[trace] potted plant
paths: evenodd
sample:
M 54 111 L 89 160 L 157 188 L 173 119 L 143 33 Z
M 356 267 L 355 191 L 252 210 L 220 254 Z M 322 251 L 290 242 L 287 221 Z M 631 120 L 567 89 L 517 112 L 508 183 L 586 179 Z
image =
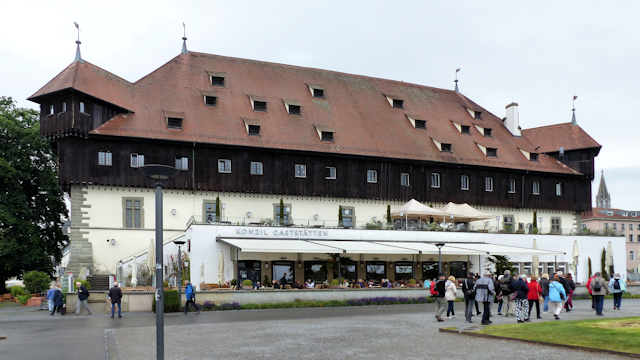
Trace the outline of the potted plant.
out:
M 330 284 L 330 288 L 333 289 L 340 289 L 339 282 L 339 280 L 337 279 L 333 279 Z
M 17 296 L 17 298 L 18 302 L 24 306 L 28 306 L 28 302 L 31 297 L 32 296 L 28 293 L 27 293 Z
M 171 290 L 172 288 L 173 287 L 169 286 L 169 282 L 167 281 L 163 281 L 163 290 Z
M 251 280 L 247 279 L 245 279 L 242 284 L 242 289 L 245 290 L 252 290 L 253 288 L 253 282 Z
M 409 279 L 407 287 L 408 286 L 410 288 L 416 288 L 417 286 L 416 280 L 414 279 Z

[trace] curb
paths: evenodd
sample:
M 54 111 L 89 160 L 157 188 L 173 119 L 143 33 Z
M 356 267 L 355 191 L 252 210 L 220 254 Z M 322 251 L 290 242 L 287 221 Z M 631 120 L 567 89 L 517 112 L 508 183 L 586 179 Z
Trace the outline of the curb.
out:
M 640 354 L 629 353 L 617 351 L 600 349 L 563 344 L 561 344 L 539 341 L 522 339 L 476 333 L 468 331 L 458 330 L 452 330 L 443 328 L 439 328 L 439 332 L 444 333 L 448 333 L 482 338 L 493 339 L 516 341 L 531 344 L 541 345 L 583 351 L 597 353 L 601 353 L 640 359 Z

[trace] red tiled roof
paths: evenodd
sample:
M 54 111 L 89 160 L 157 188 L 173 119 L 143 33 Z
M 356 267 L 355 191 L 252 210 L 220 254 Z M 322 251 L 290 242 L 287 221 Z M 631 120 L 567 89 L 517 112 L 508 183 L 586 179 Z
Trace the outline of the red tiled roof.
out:
M 522 131 L 522 136 L 527 138 L 534 146 L 540 146 L 538 151 L 542 153 L 557 152 L 563 146 L 565 151 L 570 150 L 594 148 L 601 148 L 601 146 L 578 125 L 573 126 L 571 123 L 564 123 L 523 130 Z
M 84 62 L 75 61 L 43 87 L 27 99 L 34 101 L 43 96 L 67 89 L 73 89 L 131 111 L 133 110 L 133 84 L 117 76 L 86 61 Z
M 629 221 L 640 221 L 640 211 L 632 211 L 619 209 L 609 208 L 593 208 L 592 211 L 582 213 L 582 220 L 584 221 L 592 219 L 611 219 Z M 608 212 L 613 212 L 613 215 L 608 215 Z M 632 212 L 636 214 L 636 217 L 632 216 Z M 627 212 L 626 216 L 622 215 Z
M 517 148 L 533 152 L 535 147 L 526 137 L 516 138 L 503 125 L 501 120 L 461 94 L 452 91 L 395 81 L 314 69 L 190 52 L 178 56 L 134 84 L 135 94 L 132 114 L 117 116 L 91 132 L 98 134 L 268 148 L 430 161 L 559 173 L 576 174 L 573 170 L 550 157 L 540 156 L 539 162 L 530 162 Z M 168 130 L 164 113 L 184 112 L 183 130 Z M 471 126 L 471 135 L 461 135 L 452 122 L 463 125 L 476 125 L 493 129 L 491 138 L 486 138 Z M 268 103 L 267 113 L 252 111 L 249 95 L 263 97 Z M 261 126 L 260 136 L 248 136 L 243 119 L 257 119 Z M 315 126 L 327 126 L 335 131 L 334 142 L 322 142 Z M 287 114 L 283 99 L 300 103 L 302 107 L 301 117 Z M 225 73 L 225 88 L 211 86 L 208 72 Z M 217 108 L 205 106 L 202 93 L 214 89 L 218 97 Z M 393 109 L 383 94 L 393 94 L 404 100 L 404 109 Z M 404 114 L 410 114 L 420 120 L 426 120 L 427 131 L 415 129 Z M 325 90 L 325 99 L 313 99 L 308 83 L 320 86 Z M 487 158 L 475 143 L 498 149 L 498 158 Z M 432 140 L 452 144 L 452 154 L 442 154 Z M 482 111 L 482 120 L 475 120 L 466 109 Z M 89 93 L 104 99 L 101 88 L 93 88 Z M 52 87 L 48 84 L 37 95 Z M 124 91 L 123 98 L 128 98 L 129 92 Z

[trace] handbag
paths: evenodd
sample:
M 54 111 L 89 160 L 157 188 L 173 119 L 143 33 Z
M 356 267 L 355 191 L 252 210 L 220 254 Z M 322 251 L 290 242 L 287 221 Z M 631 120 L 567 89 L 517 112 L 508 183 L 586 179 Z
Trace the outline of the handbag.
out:
M 552 283 L 551 284 L 558 292 L 560 296 L 561 300 L 565 301 L 564 300 L 566 299 L 566 295 L 559 291 L 556 286 Z
M 466 287 L 465 296 L 466 299 L 471 300 L 475 298 L 476 294 L 476 290 L 472 288 L 469 288 L 467 281 L 469 279 L 465 279 L 465 283 Z

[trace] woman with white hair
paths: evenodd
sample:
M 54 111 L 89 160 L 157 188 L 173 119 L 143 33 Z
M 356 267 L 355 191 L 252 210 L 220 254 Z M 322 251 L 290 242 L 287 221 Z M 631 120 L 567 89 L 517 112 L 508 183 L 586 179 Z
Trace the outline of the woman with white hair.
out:
M 529 307 L 527 293 L 529 292 L 529 288 L 527 282 L 527 278 L 526 274 L 521 274 L 518 280 L 509 285 L 509 289 L 515 294 L 516 310 L 517 323 L 527 322 L 530 321 L 529 314 Z
M 613 310 L 620 310 L 621 301 L 623 293 L 626 292 L 626 288 L 625 281 L 621 277 L 619 273 L 615 273 L 615 274 L 610 280 L 609 284 L 609 288 L 612 289 L 613 295 L 614 305 Z
M 48 299 L 48 302 L 49 312 L 52 312 L 54 309 L 54 295 L 56 287 L 54 284 L 50 285 L 50 289 L 48 290 L 46 298 Z

